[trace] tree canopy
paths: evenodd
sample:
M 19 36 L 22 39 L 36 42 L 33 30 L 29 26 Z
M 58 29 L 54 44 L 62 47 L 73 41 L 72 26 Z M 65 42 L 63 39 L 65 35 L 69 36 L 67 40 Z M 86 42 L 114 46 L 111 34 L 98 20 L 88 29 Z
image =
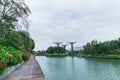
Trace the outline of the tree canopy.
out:
M 6 35 L 10 30 L 15 30 L 21 27 L 23 27 L 28 28 L 28 24 L 27 17 L 31 11 L 30 11 L 29 7 L 25 4 L 23 0 L 0 0 L 0 38 L 2 35 L 2 37 Z M 22 25 L 21 23 L 22 21 Z
M 94 40 L 88 43 L 84 46 L 84 51 L 83 49 L 82 53 L 87 54 L 120 54 L 120 38 L 117 38 L 119 39 L 109 41 L 101 42 L 96 41 L 98 40 Z
M 31 52 L 32 50 L 35 46 L 33 39 L 31 39 L 31 38 L 28 31 L 27 30 L 29 26 L 29 21 L 28 23 L 27 18 L 31 12 L 29 8 L 25 3 L 24 0 L 0 0 L 0 38 L 4 38 L 2 39 L 1 40 L 1 41 L 9 43 L 11 46 L 16 48 L 17 49 L 22 49 L 22 48 L 26 50 L 27 51 Z M 2 44 L 0 45 L 4 45 L 3 44 L 5 45 L 6 44 L 1 42 Z M 24 30 L 23 28 L 24 26 Z
M 61 47 L 50 47 L 52 46 L 48 47 L 49 48 L 45 51 L 49 54 L 54 54 L 55 53 L 62 54 L 66 52 L 65 48 Z

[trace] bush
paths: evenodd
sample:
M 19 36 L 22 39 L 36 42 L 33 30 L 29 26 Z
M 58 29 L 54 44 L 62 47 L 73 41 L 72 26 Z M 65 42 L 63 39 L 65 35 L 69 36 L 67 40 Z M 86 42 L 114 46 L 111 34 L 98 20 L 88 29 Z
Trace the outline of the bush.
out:
M 4 73 L 3 72 L 6 68 L 6 67 L 15 65 L 16 64 L 20 63 L 24 60 L 25 61 L 29 59 L 30 55 L 30 53 L 26 52 L 24 52 L 17 50 L 12 47 L 1 47 L 0 45 L 0 74 Z
M 1 46 L 5 47 L 3 46 L 10 47 L 8 46 L 14 47 L 14 48 L 19 50 L 20 49 L 19 46 L 16 46 L 18 45 L 13 42 L 9 40 L 2 38 L 0 38 L 0 46 Z
M 6 55 L 5 56 L 6 51 L 2 48 L 0 46 L 0 74 L 2 74 L 2 73 L 5 69 L 7 66 L 8 59 Z
M 50 47 L 45 51 L 49 54 L 55 54 L 53 53 L 62 54 L 66 52 L 66 50 L 62 47 Z
M 23 60 L 25 61 L 29 60 L 30 56 L 30 53 L 23 53 L 22 56 Z

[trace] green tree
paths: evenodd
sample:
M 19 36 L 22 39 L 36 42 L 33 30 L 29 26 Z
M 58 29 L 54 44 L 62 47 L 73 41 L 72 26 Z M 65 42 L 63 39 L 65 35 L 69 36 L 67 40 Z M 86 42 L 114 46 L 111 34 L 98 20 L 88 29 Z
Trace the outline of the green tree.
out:
M 120 38 L 116 39 L 118 40 L 113 40 L 109 41 L 101 42 L 98 43 L 98 41 L 94 41 L 94 40 L 89 43 L 88 42 L 85 46 L 84 44 L 84 51 L 83 49 L 82 53 L 87 54 L 120 54 Z
M 23 43 L 22 43 L 25 50 L 30 52 L 34 49 L 35 45 L 34 41 L 31 39 L 29 33 L 25 31 L 18 31 L 18 32 L 21 37 L 21 39 Z
M 15 44 L 18 45 L 19 49 L 22 49 L 23 48 L 27 51 L 32 52 L 33 48 L 34 50 L 35 45 L 34 40 L 30 38 L 30 36 L 28 32 L 24 31 L 12 31 L 12 32 L 6 35 L 5 38 L 10 41 L 11 41 Z
M 28 27 L 27 22 L 27 20 L 26 19 L 30 12 L 29 8 L 28 7 L 24 2 L 23 0 L 0 0 L 0 37 L 3 36 L 5 36 L 5 33 L 12 29 L 13 30 L 14 28 L 14 30 L 18 28 L 19 27 L 21 27 L 20 25 L 19 22 L 22 21 L 23 21 L 24 24 L 25 24 L 26 21 L 26 25 L 21 25 L 23 26 L 22 27 L 24 26 L 27 28 Z
M 51 54 L 55 53 L 62 54 L 66 52 L 66 50 L 62 47 L 48 47 L 48 50 L 47 48 L 46 52 Z
M 54 47 L 50 47 L 52 46 L 48 47 L 49 48 L 45 51 L 48 53 L 52 54 L 56 51 L 54 51 Z

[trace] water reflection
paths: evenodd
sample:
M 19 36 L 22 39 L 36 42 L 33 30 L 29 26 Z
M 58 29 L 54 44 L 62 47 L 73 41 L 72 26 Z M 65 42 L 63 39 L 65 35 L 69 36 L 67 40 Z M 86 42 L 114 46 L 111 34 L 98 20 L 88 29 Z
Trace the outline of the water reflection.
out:
M 37 61 L 38 60 L 41 67 L 45 75 L 46 79 L 47 80 L 120 80 L 120 60 L 116 60 L 102 59 L 93 59 L 75 58 L 77 57 L 71 58 L 73 57 L 57 58 L 41 57 L 37 57 Z
M 118 60 L 103 59 L 86 59 L 85 62 L 86 66 L 85 64 L 86 68 L 86 71 L 89 71 L 86 73 L 90 73 L 89 76 L 90 77 L 95 79 L 96 80 L 120 80 L 120 76 L 119 78 L 120 72 L 120 61 Z

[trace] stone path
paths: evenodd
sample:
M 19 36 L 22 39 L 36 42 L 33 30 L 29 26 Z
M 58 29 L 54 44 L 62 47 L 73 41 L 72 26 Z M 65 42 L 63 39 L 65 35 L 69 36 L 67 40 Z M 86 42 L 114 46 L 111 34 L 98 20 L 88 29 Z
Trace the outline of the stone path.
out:
M 32 56 L 29 61 L 26 62 L 18 68 L 6 76 L 5 78 L 1 79 L 2 80 L 45 80 L 44 77 L 44 76 L 40 67 L 36 60 L 32 57 L 34 56 Z

